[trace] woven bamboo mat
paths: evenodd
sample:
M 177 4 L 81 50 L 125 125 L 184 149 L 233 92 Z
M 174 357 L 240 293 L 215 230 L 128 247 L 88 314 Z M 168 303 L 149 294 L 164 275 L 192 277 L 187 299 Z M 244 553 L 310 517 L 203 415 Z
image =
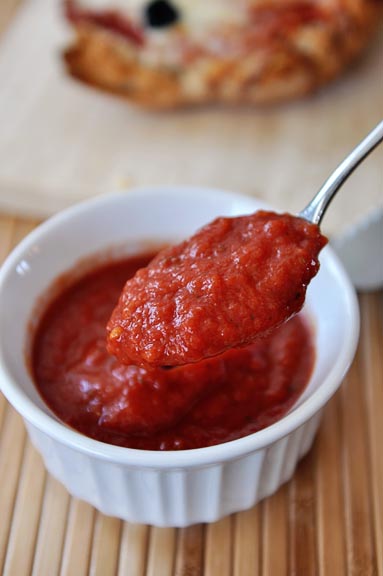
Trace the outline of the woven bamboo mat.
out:
M 274 495 L 249 511 L 236 514 L 210 525 L 198 525 L 185 529 L 163 529 L 131 524 L 104 516 L 88 505 L 70 497 L 64 488 L 46 472 L 39 456 L 29 442 L 21 419 L 0 394 L 0 573 L 4 576 L 80 576 L 84 575 L 101 576 L 273 576 L 286 575 L 309 576 L 368 576 L 383 575 L 383 360 L 383 292 L 361 296 L 362 330 L 357 357 L 342 389 L 329 403 L 314 448 L 301 463 L 293 479 Z M 34 226 L 34 222 L 0 215 L 0 260 Z

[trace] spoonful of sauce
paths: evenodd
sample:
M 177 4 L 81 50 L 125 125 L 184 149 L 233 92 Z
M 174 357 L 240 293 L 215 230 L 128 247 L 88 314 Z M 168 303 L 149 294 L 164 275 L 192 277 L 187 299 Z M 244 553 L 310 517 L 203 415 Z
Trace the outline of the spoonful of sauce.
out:
M 265 211 L 233 218 L 218 218 L 205 226 L 185 242 L 161 251 L 150 263 L 127 282 L 107 326 L 107 349 L 123 363 L 169 367 L 193 363 L 222 353 L 230 348 L 246 346 L 259 337 L 266 335 L 298 312 L 303 306 L 308 285 L 319 269 L 318 255 L 328 241 L 320 232 L 319 225 L 331 200 L 347 178 L 363 160 L 383 139 L 383 121 L 367 136 L 338 167 L 307 206 L 296 216 Z

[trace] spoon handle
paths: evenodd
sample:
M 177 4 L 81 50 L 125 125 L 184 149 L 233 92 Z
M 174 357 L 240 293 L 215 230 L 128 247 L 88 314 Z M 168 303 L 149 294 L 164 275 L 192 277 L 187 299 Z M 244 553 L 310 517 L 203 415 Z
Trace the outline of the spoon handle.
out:
M 383 120 L 353 149 L 353 150 L 341 163 L 324 183 L 312 200 L 299 214 L 300 217 L 319 225 L 331 201 L 339 189 L 356 168 L 383 140 Z

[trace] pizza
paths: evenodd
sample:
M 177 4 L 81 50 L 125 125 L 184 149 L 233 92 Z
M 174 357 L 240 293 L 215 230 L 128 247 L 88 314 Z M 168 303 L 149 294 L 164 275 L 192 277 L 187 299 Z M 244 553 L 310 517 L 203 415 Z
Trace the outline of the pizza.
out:
M 71 75 L 84 82 L 123 97 L 128 100 L 147 107 L 164 108 L 212 103 L 247 104 L 266 104 L 302 96 L 312 92 L 335 78 L 363 51 L 376 27 L 383 6 L 380 0 L 65 0 L 65 14 L 75 31 L 74 41 L 64 53 L 65 62 Z

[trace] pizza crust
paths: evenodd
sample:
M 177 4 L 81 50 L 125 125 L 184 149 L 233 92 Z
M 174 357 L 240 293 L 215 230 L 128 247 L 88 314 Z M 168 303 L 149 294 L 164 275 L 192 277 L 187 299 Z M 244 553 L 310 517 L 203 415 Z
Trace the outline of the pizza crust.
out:
M 301 26 L 295 26 L 292 33 L 275 34 L 268 40 L 255 44 L 239 58 L 217 56 L 209 53 L 203 54 L 190 63 L 175 67 L 143 63 L 139 57 L 138 48 L 117 35 L 91 23 L 76 23 L 74 43 L 64 52 L 64 59 L 69 73 L 79 80 L 143 106 L 153 108 L 166 108 L 213 103 L 240 104 L 269 104 L 300 97 L 313 92 L 335 78 L 362 52 L 369 40 L 379 18 L 380 10 L 377 2 L 366 0 L 331 0 L 332 10 L 323 21 L 314 24 L 303 20 Z

